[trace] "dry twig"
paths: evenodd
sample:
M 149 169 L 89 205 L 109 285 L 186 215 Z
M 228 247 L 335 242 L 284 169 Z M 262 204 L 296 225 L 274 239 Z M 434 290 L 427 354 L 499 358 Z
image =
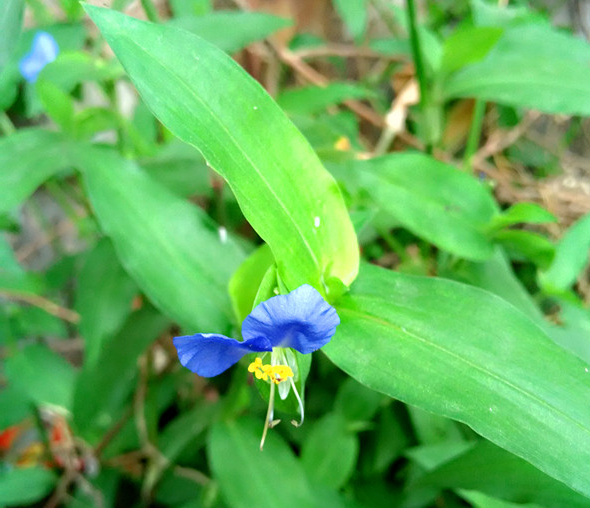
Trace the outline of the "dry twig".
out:
M 61 319 L 75 324 L 80 321 L 80 315 L 76 312 L 61 306 L 41 296 L 34 294 L 21 291 L 2 289 L 0 292 L 0 297 L 4 297 L 10 300 L 24 302 L 40 308 L 45 311 Z

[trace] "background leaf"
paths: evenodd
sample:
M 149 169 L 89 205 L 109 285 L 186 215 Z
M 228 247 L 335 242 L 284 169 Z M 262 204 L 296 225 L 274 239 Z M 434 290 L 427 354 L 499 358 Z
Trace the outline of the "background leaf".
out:
M 165 313 L 189 330 L 228 332 L 231 319 L 231 308 L 226 289 L 230 276 L 243 258 L 243 252 L 230 237 L 223 244 L 211 221 L 203 211 L 178 197 L 154 181 L 130 161 L 126 161 L 113 151 L 87 148 L 78 150 L 77 158 L 83 173 L 89 197 L 102 228 L 111 238 L 123 266 L 152 301 Z
M 345 25 L 354 39 L 360 39 L 365 30 L 367 21 L 367 4 L 366 0 L 334 0 L 334 7 L 344 22 Z
M 69 153 L 69 144 L 61 134 L 40 129 L 27 129 L 6 137 L 0 138 L 0 178 L 0 213 L 8 212 L 28 198 L 36 189 L 50 177 L 71 164 Z
M 84 343 L 85 362 L 90 364 L 96 361 L 102 349 L 103 341 L 117 331 L 131 312 L 133 296 L 138 292 L 137 286 L 120 265 L 111 241 L 105 237 L 95 247 L 88 256 L 78 278 L 78 289 L 76 293 L 75 309 L 81 316 L 79 327 Z
M 133 382 L 136 374 L 138 358 L 169 324 L 169 320 L 149 306 L 131 315 L 119 333 L 104 340 L 93 362 L 86 360 L 78 378 L 74 393 L 74 422 L 82 434 L 91 441 L 98 441 L 101 435 L 97 430 L 105 431 L 120 414 L 121 407 L 135 385 Z
M 301 461 L 309 478 L 315 483 L 336 489 L 345 484 L 354 471 L 359 449 L 358 437 L 346 427 L 346 420 L 338 413 L 328 414 L 316 422 L 303 444 L 301 452 Z
M 4 236 L 0 236 L 0 290 L 9 290 L 30 293 L 40 293 L 44 287 L 44 282 L 39 274 L 28 272 L 18 263 L 14 252 L 9 242 Z
M 557 222 L 557 218 L 549 212 L 535 203 L 519 202 L 502 212 L 502 214 L 494 217 L 490 227 L 492 229 L 500 229 L 512 225 L 522 223 L 527 223 L 536 224 Z
M 570 227 L 556 246 L 555 256 L 548 270 L 540 274 L 540 281 L 545 290 L 551 292 L 563 292 L 567 290 L 572 286 L 583 269 L 590 262 L 590 214 L 587 214 Z
M 3 506 L 13 506 L 17 507 L 26 504 L 33 503 L 40 500 L 51 492 L 57 480 L 56 476 L 53 472 L 41 467 L 29 467 L 27 468 L 20 468 L 0 470 L 0 504 Z
M 4 430 L 10 426 L 19 423 L 30 415 L 32 409 L 29 401 L 24 393 L 20 390 L 11 386 L 5 386 L 0 392 L 0 430 Z
M 568 488 L 563 484 L 546 475 L 525 461 L 486 441 L 481 441 L 466 452 L 431 471 L 418 480 L 419 484 L 447 488 L 476 490 L 504 500 L 522 503 L 534 503 L 547 508 L 557 508 L 566 507 L 585 508 L 590 506 L 590 500 Z M 505 481 L 508 474 L 510 481 Z
M 191 32 L 229 53 L 234 53 L 244 48 L 253 42 L 264 39 L 276 31 L 292 24 L 290 20 L 262 12 L 218 11 L 198 16 L 184 16 L 173 19 L 169 24 Z
M 441 62 L 441 70 L 447 72 L 453 72 L 465 66 L 482 60 L 498 41 L 504 31 L 500 28 L 494 27 L 467 27 L 456 30 L 445 42 L 443 48 L 443 54 Z
M 344 175 L 340 169 L 336 174 L 358 186 L 371 196 L 379 206 L 390 214 L 414 234 L 431 242 L 443 249 L 462 257 L 479 260 L 488 258 L 492 253 L 493 246 L 484 232 L 486 226 L 496 213 L 496 206 L 488 191 L 475 179 L 451 166 L 419 153 L 400 153 L 352 163 Z
M 241 323 L 252 310 L 259 290 L 262 282 L 266 274 L 273 264 L 274 260 L 272 253 L 267 245 L 262 245 L 247 258 L 234 273 L 229 284 L 229 293 L 232 301 L 232 305 L 238 322 Z M 265 297 L 263 300 L 269 299 Z
M 276 432 L 270 432 L 266 440 L 264 452 L 260 453 L 260 435 L 262 431 L 260 422 L 250 421 L 241 421 L 215 424 L 212 428 L 208 444 L 209 458 L 214 475 L 218 482 L 223 496 L 232 508 L 249 508 L 256 506 L 263 508 L 273 508 L 279 503 L 285 508 L 314 507 L 321 506 L 314 498 L 306 476 L 301 466 L 288 446 Z M 245 468 L 251 473 L 243 475 Z M 253 455 L 257 460 L 252 460 Z
M 500 40 L 482 61 L 465 67 L 450 77 L 444 85 L 444 94 L 447 99 L 459 97 L 472 97 L 504 104 L 535 109 L 548 113 L 556 113 L 590 115 L 590 44 L 583 40 L 568 34 L 559 32 L 548 25 L 524 25 L 520 25 L 506 31 Z
M 439 273 L 440 276 L 475 286 L 497 295 L 513 305 L 522 312 L 538 323 L 544 323 L 542 312 L 532 297 L 515 274 L 505 253 L 500 247 L 496 247 L 493 256 L 488 260 L 481 262 L 462 261 L 456 264 L 450 269 L 442 268 Z
M 58 406 L 68 411 L 72 409 L 73 392 L 77 373 L 70 363 L 44 345 L 38 344 L 33 344 L 22 349 L 7 359 L 5 367 L 7 376 L 11 385 L 23 392 L 30 400 L 39 405 L 48 404 Z
M 285 90 L 277 98 L 277 103 L 284 109 L 292 113 L 303 114 L 308 114 L 320 112 L 329 106 L 340 103 L 348 99 L 364 99 L 374 95 L 369 89 L 357 84 L 342 82 L 332 82 L 324 87 L 318 86 L 310 86 Z
M 0 31 L 3 35 L 0 39 L 0 74 L 7 63 L 17 44 L 21 30 L 24 7 L 24 0 L 4 0 L 0 5 Z

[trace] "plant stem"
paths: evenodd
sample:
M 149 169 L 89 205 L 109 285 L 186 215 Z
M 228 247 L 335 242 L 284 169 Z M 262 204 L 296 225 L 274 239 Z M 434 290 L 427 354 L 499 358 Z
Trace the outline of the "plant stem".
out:
M 142 6 L 150 22 L 158 23 L 160 21 L 158 13 L 156 8 L 151 0 L 141 0 Z
M 0 130 L 3 134 L 8 135 L 13 134 L 16 130 L 16 129 L 12 122 L 6 113 L 6 112 L 1 111 L 3 112 L 0 112 Z
M 464 155 L 463 166 L 464 170 L 468 171 L 472 170 L 472 160 L 474 155 L 477 150 L 480 141 L 486 105 L 486 102 L 478 98 L 475 102 L 470 130 Z
M 409 257 L 404 247 L 395 237 L 395 236 L 385 229 L 379 228 L 377 231 L 382 238 L 385 242 L 399 257 L 401 261 L 408 261 Z
M 429 85 L 423 61 L 421 45 L 418 30 L 414 0 L 407 0 L 408 25 L 410 34 L 411 47 L 420 93 L 420 106 L 422 114 L 422 122 L 427 122 L 426 113 L 430 105 L 430 92 Z M 426 151 L 431 154 L 432 148 L 430 136 L 426 136 L 425 142 L 426 146 Z M 427 130 L 428 126 L 423 126 Z
M 422 53 L 420 39 L 418 33 L 416 16 L 414 0 L 407 0 L 408 23 L 410 34 L 410 38 L 412 54 L 416 69 L 416 73 L 419 83 L 421 104 L 428 103 L 428 89 L 422 56 Z

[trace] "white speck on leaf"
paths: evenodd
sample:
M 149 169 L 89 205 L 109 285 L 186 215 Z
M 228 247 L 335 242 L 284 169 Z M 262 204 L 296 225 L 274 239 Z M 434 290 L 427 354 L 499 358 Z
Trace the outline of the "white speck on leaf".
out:
M 258 106 L 253 106 L 253 109 L 256 110 L 258 109 Z
M 493 412 L 493 408 L 491 406 L 489 409 L 490 412 Z
M 320 226 L 321 220 L 319 216 L 316 216 L 314 219 L 314 225 L 317 229 Z
M 589 372 L 589 369 L 587 367 L 583 370 L 585 370 L 585 372 Z
M 224 226 L 220 226 L 218 229 L 219 238 L 221 243 L 223 244 L 227 243 L 227 237 L 228 239 L 227 230 Z

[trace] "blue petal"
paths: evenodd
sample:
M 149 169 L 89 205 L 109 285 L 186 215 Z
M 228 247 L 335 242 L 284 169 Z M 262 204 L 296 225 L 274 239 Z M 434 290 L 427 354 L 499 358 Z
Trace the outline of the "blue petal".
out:
M 35 82 L 41 70 L 49 63 L 55 60 L 59 52 L 59 48 L 53 36 L 46 32 L 37 32 L 34 38 L 31 51 L 23 57 L 19 63 L 19 69 L 22 75 L 27 81 L 31 83 Z
M 323 299 L 319 292 L 309 285 L 304 285 L 286 295 L 278 295 L 258 305 L 244 321 L 242 325 L 242 334 L 245 339 L 249 340 L 259 337 L 266 337 L 274 347 L 287 347 L 292 348 L 304 354 L 311 353 L 328 343 L 335 332 L 336 327 L 340 322 L 336 310 Z
M 190 336 L 175 337 L 173 341 L 178 353 L 180 363 L 198 375 L 205 377 L 213 377 L 223 372 L 240 360 L 245 355 L 252 352 L 272 351 L 272 346 L 268 340 L 262 337 L 258 337 L 251 340 L 242 342 L 217 334 L 197 334 Z

